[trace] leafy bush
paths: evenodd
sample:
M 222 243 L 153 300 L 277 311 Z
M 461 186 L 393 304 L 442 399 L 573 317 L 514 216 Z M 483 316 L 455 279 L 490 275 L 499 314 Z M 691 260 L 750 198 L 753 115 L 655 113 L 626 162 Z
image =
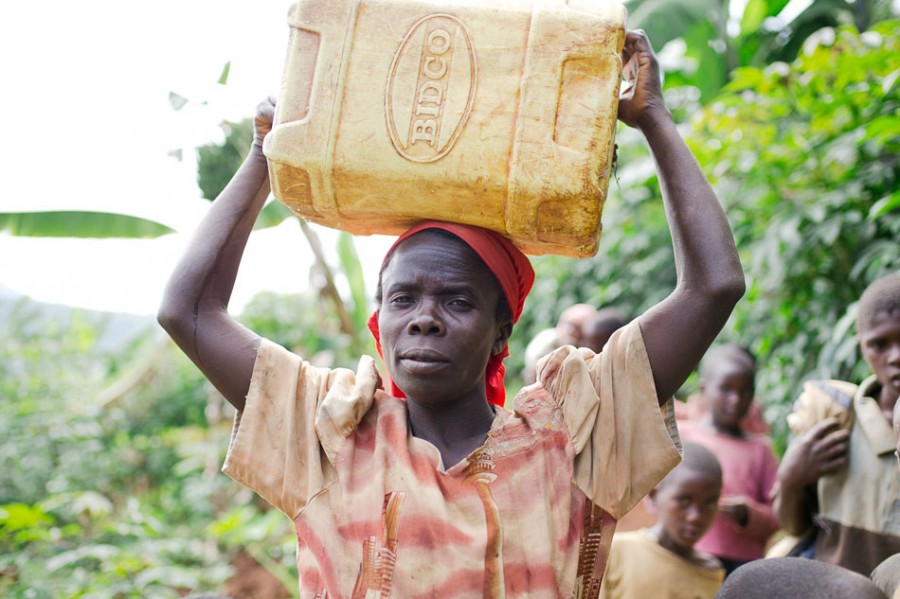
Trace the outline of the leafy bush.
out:
M 862 35 L 851 28 L 821 30 L 793 63 L 738 70 L 723 94 L 694 120 L 693 146 L 720 193 L 732 224 L 748 278 L 748 295 L 736 310 L 731 334 L 750 345 L 761 358 L 760 398 L 771 406 L 767 415 L 780 424 L 803 379 L 811 377 L 841 378 L 858 381 L 868 373 L 856 350 L 854 324 L 856 299 L 871 281 L 900 267 L 900 192 L 897 187 L 900 162 L 900 106 L 896 57 L 900 48 L 899 21 L 884 21 Z
M 206 430 L 207 391 L 197 369 L 165 342 L 149 321 L 132 334 L 124 334 L 121 326 L 111 327 L 109 318 L 80 311 L 52 310 L 23 300 L 11 306 L 1 306 L 0 333 L 5 342 L 0 349 L 0 491 L 0 595 L 7 597 L 178 597 L 191 590 L 217 590 L 230 573 L 227 556 L 205 529 L 216 512 L 214 501 L 227 483 L 216 474 L 229 431 Z

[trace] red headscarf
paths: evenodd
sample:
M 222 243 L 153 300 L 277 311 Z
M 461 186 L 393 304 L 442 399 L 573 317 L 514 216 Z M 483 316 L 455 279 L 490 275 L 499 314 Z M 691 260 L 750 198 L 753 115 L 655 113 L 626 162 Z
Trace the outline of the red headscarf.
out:
M 401 235 L 388 251 L 383 262 L 386 262 L 396 247 L 407 238 L 426 229 L 440 229 L 450 232 L 469 246 L 480 258 L 497 279 L 507 302 L 512 312 L 514 324 L 518 320 L 522 312 L 524 301 L 531 289 L 534 279 L 534 272 L 528 258 L 506 238 L 496 232 L 474 226 L 436 221 L 424 221 L 414 226 Z M 486 385 L 487 399 L 491 404 L 503 406 L 505 402 L 504 376 L 506 371 L 503 361 L 509 354 L 508 346 L 504 346 L 500 353 L 491 357 L 486 368 Z M 374 336 L 379 355 L 383 357 L 378 326 L 378 314 L 376 310 L 369 318 L 368 326 Z M 390 380 L 390 392 L 397 397 L 405 397 L 404 393 Z

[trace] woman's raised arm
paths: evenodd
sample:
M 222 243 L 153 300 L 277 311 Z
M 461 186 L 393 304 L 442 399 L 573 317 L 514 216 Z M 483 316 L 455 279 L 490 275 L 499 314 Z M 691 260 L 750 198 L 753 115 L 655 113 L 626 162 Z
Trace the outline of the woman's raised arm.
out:
M 245 246 L 256 219 L 270 192 L 267 163 L 262 148 L 263 138 L 271 130 L 274 114 L 274 100 L 270 98 L 258 105 L 255 121 L 255 135 L 249 154 L 230 182 L 216 199 L 195 232 L 186 250 L 169 278 L 158 314 L 158 321 L 176 343 L 223 395 L 238 409 L 242 409 L 248 389 L 260 338 L 230 316 L 227 309 Z
M 745 290 L 744 276 L 728 221 L 710 184 L 679 133 L 663 99 L 658 65 L 649 41 L 643 32 L 629 31 L 627 35 L 623 52 L 624 71 L 628 80 L 619 103 L 619 118 L 628 125 L 639 129 L 643 133 L 655 161 L 673 244 L 677 279 L 676 289 L 665 299 L 640 316 L 639 320 L 660 401 L 664 402 L 679 389 L 718 334 Z

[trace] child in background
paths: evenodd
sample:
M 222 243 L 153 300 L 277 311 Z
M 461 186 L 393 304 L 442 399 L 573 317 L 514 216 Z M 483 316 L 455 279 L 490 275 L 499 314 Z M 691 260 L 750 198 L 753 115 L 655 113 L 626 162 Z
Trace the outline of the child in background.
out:
M 679 423 L 685 420 L 702 420 L 709 416 L 709 403 L 700 393 L 694 393 L 683 402 L 677 402 L 675 406 L 677 419 Z M 746 433 L 752 433 L 766 435 L 770 433 L 771 427 L 764 417 L 762 408 L 758 402 L 752 401 L 747 413 L 740 423 L 740 429 Z M 745 350 L 743 351 L 753 362 L 754 372 L 757 368 L 755 357 Z
M 713 556 L 696 549 L 695 545 L 707 530 L 715 517 L 722 486 L 722 471 L 718 460 L 710 450 L 698 443 L 684 443 L 684 460 L 648 495 L 658 514 L 657 523 L 650 528 L 615 534 L 613 539 L 607 569 L 600 595 L 602 599 L 641 599 L 651 597 L 663 597 L 669 599 L 713 599 L 722 583 L 725 575 L 721 562 Z
M 793 536 L 810 536 L 812 558 L 846 567 L 867 577 L 881 562 L 900 551 L 900 482 L 895 455 L 896 441 L 891 429 L 893 411 L 900 395 L 900 271 L 876 279 L 865 289 L 858 303 L 857 334 L 860 351 L 872 374 L 858 385 L 846 381 L 830 380 L 807 381 L 787 421 L 795 435 L 782 458 L 774 504 L 781 526 Z
M 536 369 L 538 360 L 561 346 L 568 345 L 579 347 L 583 346 L 582 337 L 583 330 L 586 324 L 597 312 L 595 308 L 588 304 L 580 303 L 567 307 L 560 315 L 555 327 L 544 329 L 538 332 L 526 346 L 524 356 L 524 369 L 522 374 L 525 384 L 533 384 L 536 380 Z
M 602 350 L 613 333 L 627 324 L 628 320 L 624 315 L 614 308 L 602 308 L 595 313 L 584 325 L 581 338 L 582 346 L 587 347 L 598 353 Z
M 697 545 L 698 549 L 716 555 L 723 563 L 728 574 L 743 563 L 763 557 L 767 541 L 778 528 L 770 497 L 777 475 L 778 463 L 766 436 L 744 432 L 740 424 L 753 402 L 756 370 L 754 357 L 738 345 L 723 345 L 711 350 L 701 363 L 700 376 L 700 394 L 708 405 L 708 415 L 700 421 L 680 422 L 679 428 L 685 440 L 692 440 L 708 446 L 718 458 L 723 469 L 723 487 L 718 514 L 708 533 Z

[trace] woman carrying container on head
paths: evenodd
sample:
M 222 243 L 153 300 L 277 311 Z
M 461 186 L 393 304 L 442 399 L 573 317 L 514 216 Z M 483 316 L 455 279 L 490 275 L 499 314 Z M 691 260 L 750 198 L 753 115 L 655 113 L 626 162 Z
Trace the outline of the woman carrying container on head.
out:
M 296 525 L 301 594 L 310 597 L 388 596 L 517 597 L 597 596 L 615 523 L 681 459 L 670 399 L 715 338 L 745 288 L 729 225 L 711 188 L 679 134 L 662 98 L 658 65 L 646 36 L 628 31 L 623 52 L 627 84 L 619 104 L 619 119 L 642 131 L 655 158 L 674 244 L 678 284 L 671 295 L 615 334 L 601 354 L 568 346 L 555 351 L 539 364 L 536 383 L 520 391 L 509 410 L 503 407 L 503 363 L 509 338 L 534 279 L 529 260 L 500 235 L 475 227 L 433 222 L 421 223 L 401 236 L 384 259 L 371 325 L 389 377 L 385 386 L 371 357 L 363 356 L 356 371 L 321 369 L 249 331 L 228 315 L 227 307 L 245 243 L 270 189 L 262 143 L 272 124 L 273 103 L 259 105 L 255 138 L 249 157 L 207 214 L 167 286 L 158 319 L 183 350 L 239 411 L 224 471 L 288 515 Z

